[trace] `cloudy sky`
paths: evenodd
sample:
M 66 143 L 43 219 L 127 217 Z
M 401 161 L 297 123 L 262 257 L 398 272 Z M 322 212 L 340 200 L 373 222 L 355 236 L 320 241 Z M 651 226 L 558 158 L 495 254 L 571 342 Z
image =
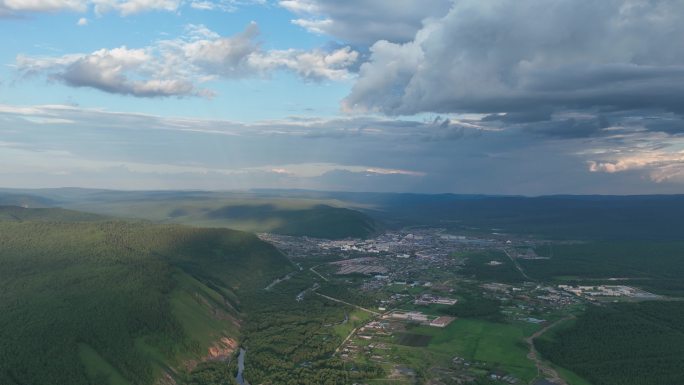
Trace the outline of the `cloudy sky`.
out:
M 300 188 L 334 190 L 439 192 L 536 195 L 566 193 L 634 194 L 684 192 L 684 1 L 672 0 L 10 0 L 0 1 L 0 187 L 50 187 L 71 186 L 128 189 L 193 189 Z

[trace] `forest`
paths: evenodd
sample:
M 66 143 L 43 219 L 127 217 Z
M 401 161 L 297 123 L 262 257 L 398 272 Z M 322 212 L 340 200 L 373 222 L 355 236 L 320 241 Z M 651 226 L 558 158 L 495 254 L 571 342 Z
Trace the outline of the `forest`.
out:
M 659 294 L 678 296 L 684 294 L 684 282 L 681 278 L 684 273 L 684 242 L 618 241 L 609 242 L 579 242 L 564 244 L 544 245 L 537 248 L 536 252 L 541 256 L 551 258 L 544 260 L 520 260 L 522 267 L 533 278 L 541 280 L 550 280 L 561 278 L 570 281 L 575 280 L 579 282 L 586 279 L 603 280 L 610 278 L 624 278 L 623 284 L 636 285 Z
M 237 334 L 234 323 L 241 317 L 241 296 L 291 268 L 286 259 L 271 246 L 246 233 L 222 229 L 201 229 L 172 225 L 158 225 L 112 221 L 88 222 L 55 222 L 61 213 L 48 210 L 28 222 L 13 215 L 0 216 L 0 283 L 0 376 L 2 385 L 42 384 L 102 385 L 103 374 L 115 374 L 110 383 L 141 385 L 151 384 L 162 371 L 205 356 L 208 340 Z M 19 210 L 13 208 L 0 210 L 5 213 Z M 203 322 L 190 322 L 200 316 Z
M 383 371 L 378 366 L 345 363 L 332 355 L 343 339 L 335 334 L 334 326 L 345 322 L 345 313 L 351 311 L 310 291 L 301 302 L 294 300 L 297 294 L 310 287 L 313 277 L 306 271 L 278 285 L 278 290 L 270 291 L 256 291 L 245 302 L 247 316 L 243 333 L 243 344 L 248 350 L 244 377 L 251 383 L 265 384 L 308 385 L 339 385 L 353 383 L 362 379 L 379 376 Z
M 604 306 L 592 306 L 575 321 L 543 336 L 535 341 L 535 345 L 544 357 L 556 364 L 569 369 L 585 378 L 594 385 L 649 385 L 680 384 L 684 382 L 684 325 L 681 321 L 684 316 L 684 303 L 678 301 L 662 302 L 623 303 Z

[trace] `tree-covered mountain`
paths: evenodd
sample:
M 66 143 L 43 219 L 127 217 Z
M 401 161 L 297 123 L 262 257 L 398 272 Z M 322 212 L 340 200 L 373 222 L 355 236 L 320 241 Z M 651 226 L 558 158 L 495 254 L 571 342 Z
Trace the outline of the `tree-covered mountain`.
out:
M 194 367 L 202 368 L 197 375 L 206 375 L 207 368 L 199 363 L 234 350 L 243 317 L 241 298 L 245 294 L 264 287 L 265 283 L 291 269 L 288 261 L 272 246 L 247 233 L 224 229 L 203 229 L 184 226 L 102 220 L 78 221 L 79 213 L 58 209 L 27 209 L 3 206 L 0 210 L 0 373 L 0 383 L 4 385 L 38 384 L 43 385 L 143 385 L 172 379 L 180 383 L 192 376 Z
M 123 218 L 143 219 L 160 223 L 176 223 L 196 226 L 226 228 L 252 232 L 269 232 L 288 235 L 335 239 L 354 237 L 366 238 L 378 230 L 378 223 L 367 215 L 339 201 L 330 199 L 311 199 L 291 197 L 276 197 L 266 198 L 250 192 L 163 191 L 119 191 L 64 188 L 66 189 L 0 190 L 0 203 L 5 199 L 12 204 L 20 205 L 17 197 L 31 197 L 29 207 L 62 207 L 75 210 Z

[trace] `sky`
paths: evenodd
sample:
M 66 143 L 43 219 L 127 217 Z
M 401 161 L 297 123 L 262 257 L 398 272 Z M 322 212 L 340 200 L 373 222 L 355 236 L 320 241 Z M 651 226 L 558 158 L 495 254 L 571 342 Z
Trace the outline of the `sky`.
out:
M 543 195 L 550 194 L 657 194 L 684 193 L 684 13 L 684 0 L 169 0 L 0 0 L 0 187 L 79 187 L 125 189 L 243 190 L 253 188 L 299 188 L 316 190 Z

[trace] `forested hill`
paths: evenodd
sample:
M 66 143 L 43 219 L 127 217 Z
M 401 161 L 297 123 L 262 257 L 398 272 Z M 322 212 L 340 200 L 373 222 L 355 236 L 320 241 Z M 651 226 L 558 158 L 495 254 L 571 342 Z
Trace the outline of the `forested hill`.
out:
M 0 385 L 38 384 L 43 385 L 135 385 L 152 384 L 164 376 L 170 376 L 180 384 L 190 381 L 194 375 L 191 370 L 207 356 L 212 346 L 224 355 L 231 349 L 242 319 L 240 296 L 264 286 L 271 279 L 290 270 L 289 262 L 273 247 L 250 234 L 224 229 L 204 229 L 173 225 L 105 221 L 75 222 L 76 213 L 65 211 L 43 211 L 2 207 L 0 211 L 0 361 Z M 14 217 L 17 212 L 21 213 L 20 221 Z
M 684 240 L 684 227 L 679 225 L 684 213 L 684 195 L 602 196 L 565 195 L 532 197 L 508 196 L 397 194 L 333 193 L 318 193 L 311 195 L 300 192 L 303 196 L 321 199 L 334 199 L 366 206 L 364 213 L 389 226 L 403 227 L 409 225 L 419 225 L 445 227 L 459 231 L 470 231 L 480 233 L 489 233 L 493 232 L 532 235 L 543 238 L 558 239 L 615 240 Z
M 0 189 L 0 205 L 9 205 L 35 207 L 59 207 L 120 218 L 148 220 L 159 223 L 174 223 L 205 227 L 222 227 L 252 232 L 268 232 L 288 235 L 335 239 L 354 237 L 366 238 L 378 232 L 378 224 L 369 216 L 336 200 L 318 199 L 267 197 L 247 192 L 171 191 L 118 191 L 64 188 L 30 190 Z
M 0 221 L 37 221 L 60 222 L 80 222 L 103 221 L 108 218 L 100 215 L 58 208 L 34 208 L 30 209 L 12 205 L 0 205 Z

